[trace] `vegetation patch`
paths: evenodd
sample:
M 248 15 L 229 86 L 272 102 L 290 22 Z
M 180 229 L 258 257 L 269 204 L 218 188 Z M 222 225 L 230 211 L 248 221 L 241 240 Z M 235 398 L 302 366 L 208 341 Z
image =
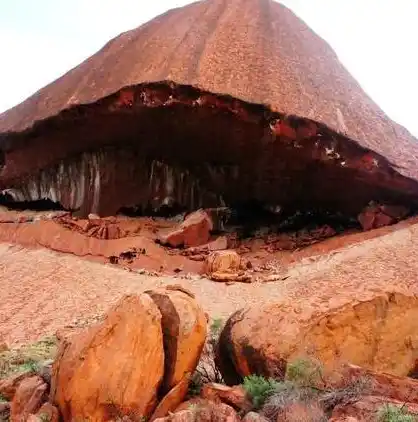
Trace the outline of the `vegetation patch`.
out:
M 14 374 L 26 372 L 37 372 L 42 364 L 45 361 L 54 359 L 57 352 L 57 339 L 54 337 L 47 337 L 37 342 L 26 345 L 19 348 L 5 351 L 0 353 L 0 379 Z
M 418 416 L 408 412 L 405 406 L 396 406 L 392 404 L 385 404 L 378 412 L 378 422 L 414 422 L 418 420 Z

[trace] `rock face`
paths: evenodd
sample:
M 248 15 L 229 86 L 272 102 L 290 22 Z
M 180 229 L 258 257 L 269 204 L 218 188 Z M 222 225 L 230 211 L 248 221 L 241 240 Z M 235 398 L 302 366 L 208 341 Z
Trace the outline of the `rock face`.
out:
M 227 322 L 221 334 L 217 350 L 217 362 L 221 369 L 225 380 L 230 384 L 238 384 L 244 376 L 254 373 L 279 378 L 283 377 L 288 361 L 311 356 L 321 361 L 327 368 L 335 368 L 343 363 L 348 362 L 381 372 L 386 372 L 396 375 L 405 376 L 415 369 L 418 353 L 418 333 L 416 329 L 416 323 L 418 316 L 418 298 L 411 294 L 380 292 L 361 293 L 362 297 L 345 296 L 323 302 L 322 308 L 315 307 L 309 296 L 298 298 L 298 302 L 287 304 L 268 304 L 260 308 L 250 308 L 236 312 Z
M 181 223 L 177 229 L 172 230 L 167 233 L 162 233 L 159 235 L 159 239 L 162 244 L 171 246 L 172 247 L 181 247 L 179 246 L 192 247 L 202 245 L 207 243 L 210 238 L 210 233 L 213 228 L 213 224 L 211 219 L 207 213 L 203 210 L 199 210 L 187 216 L 185 220 Z
M 272 0 L 206 0 L 173 10 L 136 29 L 123 33 L 86 61 L 15 108 L 0 115 L 0 190 L 13 201 L 38 201 L 45 198 L 81 213 L 113 214 L 123 207 L 138 207 L 142 210 L 179 206 L 191 211 L 203 207 L 221 207 L 252 200 L 275 206 L 297 206 L 304 209 L 326 207 L 333 211 L 346 211 L 355 216 L 373 198 L 396 204 L 418 203 L 418 146 L 411 134 L 388 118 L 366 95 L 339 61 L 332 49 L 287 8 Z M 107 232 L 99 231 L 95 235 L 108 236 Z
M 206 317 L 192 296 L 175 287 L 148 292 L 139 296 L 131 295 L 124 298 L 110 311 L 104 321 L 93 327 L 64 341 L 59 356 L 54 365 L 51 392 L 51 400 L 58 405 L 64 421 L 87 419 L 91 421 L 104 421 L 127 416 L 132 418 L 149 417 L 154 411 L 159 401 L 164 402 L 163 415 L 177 407 L 187 393 L 188 378 L 195 369 L 206 337 Z

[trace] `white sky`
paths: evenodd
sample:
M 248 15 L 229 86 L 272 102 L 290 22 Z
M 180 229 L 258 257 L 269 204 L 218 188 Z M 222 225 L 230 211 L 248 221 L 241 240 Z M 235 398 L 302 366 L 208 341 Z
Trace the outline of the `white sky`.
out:
M 189 0 L 0 0 L 0 101 L 0 112 L 17 104 L 82 61 L 102 47 L 108 40 L 126 30 L 136 27 L 168 9 L 187 4 Z M 417 52 L 418 28 L 415 21 L 418 14 L 418 0 L 282 0 L 288 6 L 333 46 L 341 60 L 372 98 L 394 119 L 418 136 L 418 120 L 416 116 L 418 96 L 418 56 Z

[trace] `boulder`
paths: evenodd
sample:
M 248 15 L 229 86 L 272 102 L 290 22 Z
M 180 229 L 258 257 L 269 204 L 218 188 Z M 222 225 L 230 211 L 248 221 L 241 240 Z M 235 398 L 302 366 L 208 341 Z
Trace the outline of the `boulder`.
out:
M 15 393 L 11 404 L 10 417 L 10 422 L 20 422 L 25 421 L 32 414 L 37 412 L 46 398 L 48 387 L 46 383 L 38 376 L 32 376 L 21 381 Z
M 64 343 L 53 367 L 51 400 L 57 404 L 65 422 L 78 418 L 93 421 L 110 420 L 114 418 L 128 417 L 136 419 L 143 417 L 155 419 L 166 415 L 177 407 L 184 399 L 187 393 L 190 377 L 196 368 L 205 342 L 207 321 L 206 316 L 195 300 L 193 294 L 180 286 L 168 286 L 164 288 L 148 291 L 140 296 L 134 295 L 126 296 L 111 310 L 103 321 L 88 329 L 71 337 L 64 337 Z
M 222 384 L 216 383 L 206 383 L 202 388 L 200 395 L 202 398 L 213 401 L 219 403 L 224 403 L 229 405 L 239 410 L 248 411 L 253 407 L 251 399 L 248 396 L 242 385 L 239 385 L 231 387 Z
M 188 389 L 191 377 L 190 374 L 188 374 L 176 385 L 164 396 L 151 416 L 150 421 L 151 422 L 164 417 L 176 409 L 182 402 L 188 393 Z
M 400 206 L 381 205 L 372 203 L 363 209 L 362 211 L 358 216 L 358 220 L 364 231 L 382 227 L 393 224 L 404 218 L 408 215 L 409 211 L 406 207 Z
M 206 261 L 206 273 L 210 276 L 216 273 L 237 273 L 240 269 L 241 259 L 239 255 L 235 251 L 231 250 L 223 250 L 221 251 L 215 251 L 209 254 Z
M 401 401 L 392 400 L 385 397 L 373 396 L 365 396 L 356 401 L 339 405 L 335 407 L 329 420 L 331 422 L 352 422 L 356 421 L 369 422 L 374 422 L 378 419 L 378 415 L 386 405 L 390 405 L 396 407 L 402 408 L 409 413 L 415 415 L 418 419 L 418 404 L 408 403 Z
M 234 250 L 225 250 L 221 251 L 215 251 L 209 254 L 206 260 L 205 267 L 205 271 L 208 277 L 215 281 L 228 282 L 238 281 L 245 282 L 251 281 L 251 277 L 241 270 L 241 258 Z
M 210 234 L 213 228 L 213 223 L 209 215 L 203 210 L 198 210 L 188 215 L 184 221 L 176 228 L 159 234 L 158 239 L 163 245 L 167 245 L 173 247 L 193 247 L 202 245 L 208 243 L 210 238 Z
M 196 368 L 206 339 L 207 323 L 205 314 L 196 301 L 193 294 L 184 289 L 180 286 L 169 286 L 166 288 L 158 289 L 146 292 L 151 298 L 160 310 L 162 317 L 161 321 L 163 333 L 165 360 L 164 378 L 163 383 L 160 389 L 160 393 L 164 395 L 180 382 L 188 373 L 192 374 Z
M 103 421 L 124 416 L 139 418 L 149 416 L 156 406 L 158 390 L 163 380 L 164 368 L 164 353 L 160 311 L 149 295 L 127 295 L 110 311 L 102 322 L 64 341 L 53 367 L 51 394 L 51 401 L 58 406 L 64 421 L 80 420 Z
M 331 291 L 329 298 L 315 302 L 314 294 L 299 297 L 295 300 L 281 303 L 271 303 L 238 311 L 229 318 L 221 334 L 216 353 L 216 360 L 228 385 L 240 384 L 245 376 L 255 373 L 269 377 L 283 378 L 288 361 L 313 356 L 327 368 L 335 368 L 344 363 L 350 363 L 380 372 L 387 372 L 394 375 L 407 376 L 415 367 L 418 356 L 418 332 L 415 327 L 418 316 L 418 297 L 412 294 L 397 292 L 362 291 L 358 293 L 343 294 L 333 298 Z

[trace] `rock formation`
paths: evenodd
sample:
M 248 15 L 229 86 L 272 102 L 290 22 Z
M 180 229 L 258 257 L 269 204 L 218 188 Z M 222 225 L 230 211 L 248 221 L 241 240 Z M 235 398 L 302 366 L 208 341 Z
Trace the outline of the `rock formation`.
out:
M 151 416 L 161 399 L 164 404 L 164 415 L 169 411 L 174 410 L 183 400 L 187 391 L 189 377 L 196 367 L 206 336 L 206 321 L 205 316 L 191 296 L 175 288 L 152 291 L 138 296 L 133 295 L 123 298 L 107 316 L 103 322 L 65 341 L 54 365 L 50 400 L 57 405 L 65 422 L 84 418 L 93 421 L 103 421 L 125 416 L 136 419 Z
M 403 205 L 409 209 L 418 205 L 418 147 L 416 141 L 406 130 L 390 120 L 365 93 L 342 65 L 330 47 L 287 8 L 272 0 L 204 0 L 166 13 L 134 30 L 123 33 L 81 64 L 16 107 L 0 115 L 0 190 L 7 201 L 37 201 L 45 198 L 82 214 L 113 214 L 123 207 L 134 207 L 145 212 L 168 208 L 193 210 L 202 207 L 217 207 L 255 201 L 270 209 L 305 210 L 323 210 L 355 216 L 372 201 L 385 205 Z
M 217 360 L 227 384 L 238 384 L 244 377 L 253 373 L 276 378 L 283 378 L 286 370 L 287 363 L 298 358 L 313 357 L 329 368 L 335 368 L 346 362 L 368 368 L 406 377 L 415 370 L 418 356 L 416 323 L 418 315 L 418 298 L 414 294 L 385 292 L 363 292 L 355 296 L 341 297 L 324 302 L 322 307 L 316 307 L 309 295 L 290 305 L 272 303 L 239 311 L 230 317 L 221 335 L 217 352 Z

